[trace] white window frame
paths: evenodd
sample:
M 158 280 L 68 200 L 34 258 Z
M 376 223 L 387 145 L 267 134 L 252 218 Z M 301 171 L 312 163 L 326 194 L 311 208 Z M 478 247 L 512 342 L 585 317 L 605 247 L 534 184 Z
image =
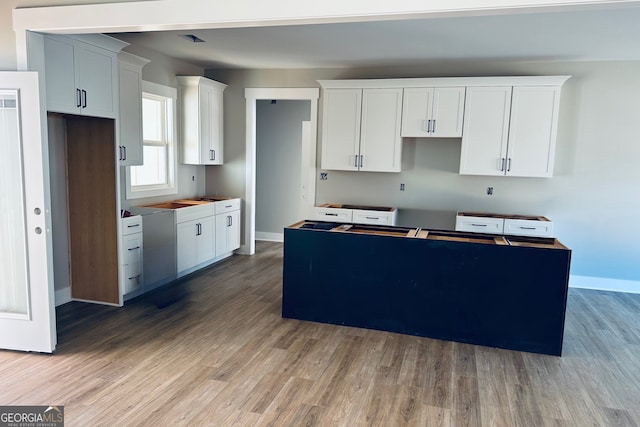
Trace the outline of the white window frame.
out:
M 167 133 L 168 143 L 168 184 L 160 186 L 146 186 L 138 188 L 131 186 L 131 166 L 126 166 L 126 200 L 178 194 L 177 170 L 178 166 L 177 157 L 177 89 L 170 87 L 150 82 L 142 81 L 142 92 L 167 98 L 167 106 L 169 113 L 167 118 L 169 129 Z

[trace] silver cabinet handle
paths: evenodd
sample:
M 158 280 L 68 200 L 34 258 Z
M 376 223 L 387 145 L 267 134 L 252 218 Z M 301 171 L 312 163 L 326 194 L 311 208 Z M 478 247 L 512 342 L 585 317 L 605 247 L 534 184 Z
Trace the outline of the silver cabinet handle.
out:
M 324 213 L 325 216 L 336 216 L 337 218 L 338 214 L 336 213 Z
M 215 160 L 215 151 L 216 150 L 212 149 L 210 151 L 210 160 Z
M 82 105 L 82 98 L 81 91 L 78 87 L 76 90 L 76 94 L 77 108 L 80 108 Z
M 433 119 L 432 129 L 432 133 L 436 133 L 436 121 L 437 120 Z
M 132 277 L 127 278 L 130 280 L 137 279 L 142 275 L 140 274 L 137 275 Z
M 521 226 L 518 228 L 525 230 L 536 230 L 536 227 L 529 227 Z
M 480 224 L 472 223 L 471 225 L 475 227 L 487 227 L 487 225 L 485 224 Z
M 354 157 L 354 167 L 356 167 L 357 169 L 358 165 L 358 157 L 360 156 L 356 155 Z
M 381 218 L 377 217 L 373 217 L 367 216 L 366 219 L 374 220 L 378 220 Z
M 138 227 L 141 225 L 139 224 L 131 224 L 133 225 L 129 225 L 126 227 L 131 228 Z
M 86 108 L 87 106 L 87 93 L 85 89 L 81 90 L 83 96 L 82 97 L 83 99 L 82 104 L 82 108 Z
M 127 158 L 127 148 L 126 146 L 122 146 L 123 154 L 123 159 L 121 160 L 126 160 Z
M 359 167 L 362 168 L 363 168 L 363 161 L 364 155 L 360 155 L 360 163 Z
M 234 206 L 232 205 L 226 205 L 225 208 L 231 208 Z
M 511 160 L 511 158 L 508 158 L 507 167 L 507 171 L 508 173 L 511 169 L 512 158 Z
M 227 226 L 231 226 L 232 224 L 232 218 L 231 216 L 227 216 Z
M 128 251 L 131 251 L 140 249 L 140 246 L 136 246 L 138 247 L 128 248 Z
M 501 164 L 500 171 L 504 171 L 505 169 L 505 160 L 506 160 L 505 158 L 501 158 Z
M 427 133 L 431 133 L 432 132 L 431 127 L 432 120 L 428 120 Z

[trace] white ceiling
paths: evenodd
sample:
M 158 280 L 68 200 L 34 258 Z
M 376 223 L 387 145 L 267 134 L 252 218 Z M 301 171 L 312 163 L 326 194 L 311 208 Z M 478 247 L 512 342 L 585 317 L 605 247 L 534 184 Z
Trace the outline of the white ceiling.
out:
M 111 34 L 118 38 L 206 68 L 331 68 L 419 64 L 433 62 L 456 61 L 530 60 L 543 61 L 640 60 L 640 6 L 631 5 L 619 8 L 540 13 L 525 13 L 491 16 L 478 16 L 325 24 L 257 27 Z M 194 34 L 206 43 L 194 43 L 183 38 L 184 34 Z

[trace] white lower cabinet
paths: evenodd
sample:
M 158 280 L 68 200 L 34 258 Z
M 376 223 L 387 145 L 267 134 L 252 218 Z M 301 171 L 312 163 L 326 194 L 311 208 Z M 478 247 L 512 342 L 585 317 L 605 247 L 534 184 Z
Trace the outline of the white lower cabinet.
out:
M 122 275 L 120 275 L 121 289 L 122 294 L 127 294 L 140 289 L 144 285 L 143 276 L 143 240 L 142 217 L 138 215 L 136 216 L 128 217 L 121 220 L 122 231 L 121 254 L 120 258 Z
M 210 203 L 176 210 L 177 276 L 179 277 L 183 276 L 194 271 L 215 258 L 215 221 L 213 204 Z
M 314 208 L 314 219 L 324 221 L 333 222 L 362 224 L 379 225 L 396 225 L 397 217 L 397 209 L 389 207 L 374 207 L 338 204 L 331 204 L 327 203 Z
M 216 234 L 215 245 L 216 257 L 222 256 L 239 248 L 240 246 L 240 218 L 241 210 L 240 199 L 236 198 L 217 202 L 214 203 L 214 209 L 216 216 Z
M 456 221 L 455 230 L 457 231 L 524 236 L 539 237 L 554 237 L 553 226 L 553 222 L 543 216 L 506 215 L 502 214 L 459 212 L 456 217 Z

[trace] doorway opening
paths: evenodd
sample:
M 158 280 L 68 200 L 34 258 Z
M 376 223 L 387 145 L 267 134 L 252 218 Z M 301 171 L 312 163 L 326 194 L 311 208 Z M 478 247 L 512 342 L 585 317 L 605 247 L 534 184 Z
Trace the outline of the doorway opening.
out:
M 298 100 L 309 101 L 309 118 L 308 125 L 304 125 L 302 131 L 303 135 L 300 154 L 300 182 L 299 186 L 300 216 L 305 217 L 312 215 L 315 198 L 317 116 L 319 92 L 319 88 L 246 88 L 245 92 L 246 104 L 246 169 L 245 194 L 244 243 L 239 250 L 242 254 L 255 254 L 256 220 L 256 183 L 257 175 L 256 171 L 257 125 L 257 102 L 261 100 L 272 101 Z M 279 165 L 272 165 L 272 167 L 279 167 Z

